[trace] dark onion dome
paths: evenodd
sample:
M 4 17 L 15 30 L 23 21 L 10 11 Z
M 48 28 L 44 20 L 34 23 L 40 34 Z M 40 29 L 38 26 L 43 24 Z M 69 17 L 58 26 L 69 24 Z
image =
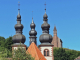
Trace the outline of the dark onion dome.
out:
M 16 24 L 15 27 L 15 29 L 23 29 L 23 25 L 21 24 Z
M 49 34 L 42 34 L 39 39 L 41 43 L 51 43 L 52 41 L 52 36 Z
M 41 25 L 41 28 L 45 30 L 45 29 L 49 30 L 50 26 L 48 23 L 45 23 Z
M 46 8 L 45 10 L 45 14 L 43 16 L 43 21 L 47 21 L 48 19 L 47 20 L 48 17 L 46 13 Z
M 36 36 L 37 34 L 38 33 L 34 30 L 30 30 L 29 33 L 30 36 Z
M 32 24 L 31 22 L 30 27 L 35 29 L 35 25 L 32 19 Z
M 14 43 L 21 43 L 19 42 L 24 43 L 25 43 L 25 39 L 26 39 L 24 35 L 20 34 L 15 34 L 17 35 L 14 35 L 12 39 Z
M 13 43 L 21 43 L 19 42 L 24 43 L 26 39 L 24 35 L 22 34 L 23 26 L 21 23 L 21 17 L 20 12 L 18 12 L 17 19 L 17 24 L 15 26 L 16 34 L 12 37 Z M 18 10 L 20 10 L 19 8 Z
M 17 19 L 21 19 L 21 16 L 19 11 L 21 10 L 19 8 L 18 11 Z
M 31 30 L 29 31 L 29 35 L 32 36 L 36 36 L 37 34 L 37 32 L 35 30 L 35 25 L 33 21 L 33 17 L 32 19 L 32 23 L 30 24 Z
M 43 17 L 44 18 L 48 18 L 47 13 L 46 15 L 46 11 Z

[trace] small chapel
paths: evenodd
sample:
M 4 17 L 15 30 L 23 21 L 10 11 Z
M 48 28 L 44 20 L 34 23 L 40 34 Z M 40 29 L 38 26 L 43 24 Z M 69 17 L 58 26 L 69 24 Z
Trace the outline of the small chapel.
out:
M 43 24 L 41 26 L 43 32 L 41 36 L 40 34 L 39 41 L 42 43 L 39 45 L 39 49 L 37 46 L 37 38 L 36 40 L 37 36 L 36 38 L 37 32 L 35 29 L 36 26 L 33 20 L 33 16 L 32 19 L 32 21 L 30 25 L 31 30 L 29 32 L 30 38 L 29 36 L 30 40 L 30 44 L 29 42 L 30 45 L 26 51 L 27 52 L 28 51 L 32 56 L 33 58 L 34 56 L 35 60 L 54 60 L 53 52 L 53 48 L 56 47 L 62 47 L 62 40 L 61 39 L 57 37 L 57 30 L 55 25 L 54 27 L 54 31 L 53 29 L 54 33 L 54 34 L 53 38 L 52 35 L 49 34 L 50 24 L 48 24 L 48 15 L 46 13 L 46 7 L 45 10 L 45 14 L 43 16 Z M 12 46 L 12 50 L 17 49 L 18 49 L 18 47 L 20 44 L 21 43 L 22 48 L 26 49 L 26 45 L 24 44 L 26 40 L 26 38 L 22 33 L 23 27 L 25 27 L 21 24 L 21 20 L 20 9 L 18 9 L 17 22 L 17 24 L 15 26 L 16 33 L 12 38 L 14 44 Z

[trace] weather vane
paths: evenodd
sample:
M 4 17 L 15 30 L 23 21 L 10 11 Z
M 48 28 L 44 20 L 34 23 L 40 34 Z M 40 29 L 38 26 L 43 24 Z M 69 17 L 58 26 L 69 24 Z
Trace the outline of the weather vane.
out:
M 45 6 L 45 10 L 46 8 L 46 1 L 45 4 L 44 3 Z
M 20 9 L 20 2 L 18 0 L 18 9 Z
M 33 10 L 32 12 L 32 20 L 33 18 Z
M 46 1 L 44 5 L 45 5 L 45 13 L 46 11 Z
M 33 10 L 32 13 L 32 23 L 34 23 L 33 20 Z

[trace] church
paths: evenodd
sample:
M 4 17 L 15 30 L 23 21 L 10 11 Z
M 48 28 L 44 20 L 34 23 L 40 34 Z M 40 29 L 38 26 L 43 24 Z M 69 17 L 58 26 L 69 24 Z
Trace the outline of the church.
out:
M 29 36 L 30 40 L 30 45 L 26 51 L 27 52 L 28 51 L 32 56 L 33 58 L 34 56 L 35 60 L 54 60 L 53 52 L 53 48 L 56 47 L 62 47 L 62 40 L 61 39 L 57 37 L 57 30 L 55 25 L 54 27 L 54 31 L 53 29 L 54 33 L 54 34 L 53 38 L 52 35 L 49 34 L 50 24 L 48 24 L 48 16 L 46 12 L 46 7 L 45 10 L 45 14 L 43 16 L 43 22 L 44 22 L 41 26 L 43 32 L 41 36 L 40 34 L 39 41 L 42 43 L 39 45 L 39 49 L 37 46 L 37 42 L 36 37 L 37 39 L 36 34 L 37 36 L 37 31 L 35 29 L 36 26 L 33 20 L 33 16 L 32 19 L 32 23 L 30 24 L 31 30 L 29 32 L 30 38 Z M 15 26 L 16 33 L 12 38 L 14 44 L 12 46 L 12 50 L 17 49 L 21 42 L 21 46 L 26 49 L 26 45 L 24 44 L 26 39 L 26 38 L 22 33 L 23 27 L 25 27 L 21 24 L 21 20 L 20 9 L 18 9 L 17 22 L 17 24 Z

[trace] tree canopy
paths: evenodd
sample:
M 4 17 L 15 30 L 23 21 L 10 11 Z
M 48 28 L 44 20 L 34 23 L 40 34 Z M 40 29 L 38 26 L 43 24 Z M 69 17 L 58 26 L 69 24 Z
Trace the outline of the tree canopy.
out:
M 54 48 L 53 50 L 54 60 L 73 60 L 79 56 L 80 56 L 80 51 L 71 50 L 62 48 Z
M 13 60 L 34 60 L 34 59 L 28 52 L 27 54 L 25 49 L 21 47 L 20 49 L 19 46 L 17 50 L 13 50 Z

